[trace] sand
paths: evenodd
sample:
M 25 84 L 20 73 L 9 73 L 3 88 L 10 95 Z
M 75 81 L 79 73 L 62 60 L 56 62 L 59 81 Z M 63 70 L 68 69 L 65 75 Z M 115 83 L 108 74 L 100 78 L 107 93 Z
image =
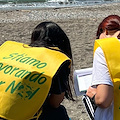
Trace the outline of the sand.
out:
M 60 25 L 70 39 L 74 62 L 73 69 L 74 70 L 83 68 L 92 67 L 93 53 L 93 48 L 95 37 L 96 31 L 99 24 L 102 20 L 102 19 L 111 14 L 116 14 L 120 16 L 120 3 L 111 3 L 113 4 L 109 4 L 90 6 L 82 7 L 58 8 L 47 8 L 36 10 L 26 10 L 6 11 L 0 11 L 0 44 L 8 40 L 18 41 L 26 43 L 30 43 L 30 36 L 32 31 L 35 26 L 41 22 L 46 21 L 53 21 Z M 71 120 L 89 120 L 89 118 L 83 105 L 81 100 L 81 96 L 75 97 L 76 101 L 75 102 L 69 101 L 66 99 L 61 103 L 66 107 Z

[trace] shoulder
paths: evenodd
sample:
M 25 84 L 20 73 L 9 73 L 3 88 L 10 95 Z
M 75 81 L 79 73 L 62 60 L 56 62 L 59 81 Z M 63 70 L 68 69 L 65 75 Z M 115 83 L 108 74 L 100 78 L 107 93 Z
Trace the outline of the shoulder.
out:
M 67 61 L 64 61 L 59 68 L 56 74 L 56 75 L 60 76 L 58 75 L 64 74 L 66 76 L 67 75 L 68 76 L 70 72 L 70 67 L 71 63 L 68 59 Z
M 94 55 L 94 63 L 98 62 L 97 63 L 99 62 L 100 63 L 105 63 L 106 62 L 103 50 L 100 48 L 102 47 L 98 47 L 95 52 Z
M 97 55 L 104 55 L 103 51 L 101 47 L 98 47 L 95 52 L 94 56 Z

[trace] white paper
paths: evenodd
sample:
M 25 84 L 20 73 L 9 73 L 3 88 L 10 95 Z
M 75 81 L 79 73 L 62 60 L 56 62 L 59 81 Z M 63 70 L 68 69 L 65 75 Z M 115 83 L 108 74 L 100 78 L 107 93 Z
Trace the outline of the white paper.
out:
M 92 77 L 92 68 L 84 68 L 86 69 L 75 70 L 74 73 L 74 84 L 76 95 L 79 96 L 85 94 L 85 93 L 89 87 L 90 85 L 91 87 Z

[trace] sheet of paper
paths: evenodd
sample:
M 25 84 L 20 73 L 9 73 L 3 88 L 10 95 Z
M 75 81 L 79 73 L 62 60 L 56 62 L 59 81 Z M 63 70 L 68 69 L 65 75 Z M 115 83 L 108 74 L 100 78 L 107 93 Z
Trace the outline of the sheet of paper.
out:
M 92 68 L 84 68 L 86 69 L 75 70 L 74 73 L 74 84 L 76 95 L 79 96 L 85 94 L 86 90 L 90 87 L 88 86 L 91 86 L 92 76 Z
M 82 76 L 77 76 L 78 81 L 79 91 L 86 91 L 89 87 L 91 85 L 92 75 L 90 74 Z

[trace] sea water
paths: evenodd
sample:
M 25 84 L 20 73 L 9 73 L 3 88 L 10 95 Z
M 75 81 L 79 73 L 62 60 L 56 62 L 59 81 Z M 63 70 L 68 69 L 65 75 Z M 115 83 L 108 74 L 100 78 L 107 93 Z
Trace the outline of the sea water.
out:
M 28 9 L 36 9 L 54 7 L 52 8 L 66 7 L 81 6 L 101 4 L 107 3 L 120 2 L 120 0 L 0 0 L 0 11 L 9 10 L 18 10 L 25 9 L 23 10 Z

